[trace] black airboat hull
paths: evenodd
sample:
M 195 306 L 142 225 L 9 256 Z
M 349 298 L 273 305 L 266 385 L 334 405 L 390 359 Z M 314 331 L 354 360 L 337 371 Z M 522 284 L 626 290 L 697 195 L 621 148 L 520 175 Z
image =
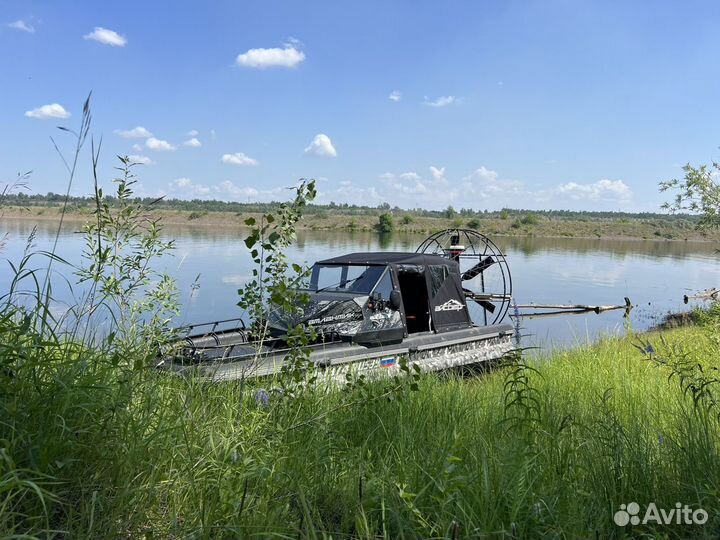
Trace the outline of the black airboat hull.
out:
M 400 360 L 405 357 L 410 365 L 416 364 L 424 371 L 438 371 L 481 364 L 499 360 L 513 350 L 513 327 L 507 323 L 489 326 L 474 326 L 440 333 L 426 332 L 413 334 L 396 344 L 369 346 L 343 342 L 336 342 L 312 345 L 310 359 L 328 379 L 342 381 L 348 372 L 370 376 L 394 374 L 400 369 Z M 208 341 L 208 347 L 195 347 L 189 355 L 187 349 L 181 354 L 165 357 L 160 363 L 159 367 L 178 373 L 193 374 L 217 381 L 270 376 L 280 371 L 286 361 L 287 350 L 274 350 L 270 346 L 258 351 L 250 344 L 231 344 L 231 335 L 214 334 Z

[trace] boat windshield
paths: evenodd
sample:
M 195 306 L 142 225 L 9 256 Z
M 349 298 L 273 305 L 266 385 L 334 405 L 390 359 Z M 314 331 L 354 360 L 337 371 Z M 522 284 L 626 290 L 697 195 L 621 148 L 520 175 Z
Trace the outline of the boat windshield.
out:
M 386 266 L 368 265 L 325 265 L 317 264 L 313 266 L 310 285 L 310 289 L 317 292 L 327 290 L 345 292 L 351 292 L 368 296 L 385 271 Z

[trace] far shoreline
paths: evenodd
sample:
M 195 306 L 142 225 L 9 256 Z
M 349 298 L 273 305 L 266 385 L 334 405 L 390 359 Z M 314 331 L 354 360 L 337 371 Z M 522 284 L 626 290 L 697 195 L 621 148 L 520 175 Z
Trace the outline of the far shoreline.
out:
M 420 217 L 404 218 L 406 214 L 401 211 L 390 212 L 395 216 L 393 233 L 408 234 L 427 234 L 449 228 L 472 228 L 492 237 L 565 239 L 601 240 L 614 241 L 620 240 L 711 243 L 720 241 L 720 232 L 707 232 L 650 219 L 610 219 L 594 220 L 538 218 L 524 223 L 519 220 L 503 219 L 494 217 L 475 219 Z M 163 225 L 168 228 L 185 227 L 198 230 L 214 228 L 247 230 L 244 219 L 261 216 L 256 212 L 239 213 L 216 211 L 199 212 L 161 209 L 151 214 L 161 219 Z M 309 214 L 298 223 L 298 230 L 307 231 L 352 233 L 357 232 L 378 232 L 375 227 L 378 217 L 373 215 L 357 216 L 338 214 L 323 216 Z M 61 216 L 60 207 L 39 207 L 27 208 L 8 206 L 0 210 L 0 222 L 8 220 L 19 220 L 41 222 L 58 222 Z M 70 209 L 64 216 L 64 222 L 83 223 L 92 219 L 92 214 L 86 209 Z

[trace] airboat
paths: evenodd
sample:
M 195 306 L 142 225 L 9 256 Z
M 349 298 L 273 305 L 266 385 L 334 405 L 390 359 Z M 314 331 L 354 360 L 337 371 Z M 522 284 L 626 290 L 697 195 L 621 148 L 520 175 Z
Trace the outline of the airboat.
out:
M 187 326 L 182 329 L 183 337 L 161 350 L 158 356 L 158 367 L 180 373 L 194 372 L 214 380 L 228 380 L 269 376 L 280 371 L 288 362 L 287 329 L 299 323 L 311 327 L 316 338 L 310 345 L 310 360 L 319 370 L 336 379 L 344 378 L 348 372 L 371 375 L 397 372 L 405 360 L 409 365 L 416 364 L 423 370 L 437 371 L 489 363 L 500 359 L 513 350 L 514 326 L 504 322 L 512 299 L 512 279 L 505 256 L 487 236 L 469 229 L 450 229 L 428 236 L 414 252 L 386 252 L 352 253 L 320 261 L 313 265 L 307 292 L 310 301 L 300 306 L 299 313 L 291 316 L 278 310 L 271 310 L 266 314 L 269 338 L 257 341 L 254 332 L 239 318 Z

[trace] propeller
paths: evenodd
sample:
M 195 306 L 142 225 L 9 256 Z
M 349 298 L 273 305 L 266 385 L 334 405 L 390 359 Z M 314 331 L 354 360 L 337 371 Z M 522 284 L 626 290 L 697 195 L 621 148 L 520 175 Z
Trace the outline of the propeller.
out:
M 492 256 L 489 256 L 482 260 L 478 263 L 463 273 L 461 277 L 463 281 L 470 280 L 486 270 L 488 268 L 496 262 Z
M 474 301 L 486 310 L 490 312 L 491 314 L 495 312 L 496 306 L 492 303 L 490 301 L 484 300 L 479 300 L 472 298 L 473 302 Z
M 493 314 L 497 306 L 491 302 L 493 295 L 488 295 L 478 294 L 471 291 L 467 289 L 463 288 L 463 291 L 465 294 L 466 299 L 472 300 L 489 312 Z

